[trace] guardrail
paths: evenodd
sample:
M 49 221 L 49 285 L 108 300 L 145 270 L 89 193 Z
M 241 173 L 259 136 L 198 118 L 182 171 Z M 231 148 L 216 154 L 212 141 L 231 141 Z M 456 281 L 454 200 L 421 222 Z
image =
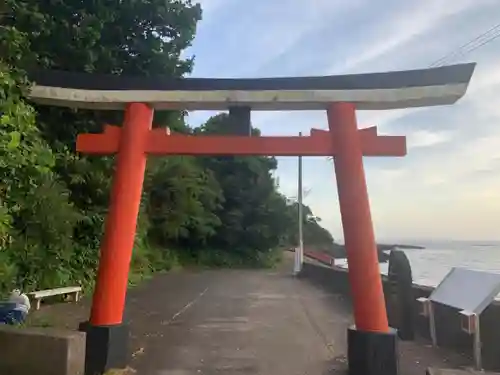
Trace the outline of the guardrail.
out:
M 327 254 L 321 252 L 309 250 L 304 250 L 304 256 L 306 256 L 314 260 L 326 265 L 331 266 L 335 265 L 335 258 Z

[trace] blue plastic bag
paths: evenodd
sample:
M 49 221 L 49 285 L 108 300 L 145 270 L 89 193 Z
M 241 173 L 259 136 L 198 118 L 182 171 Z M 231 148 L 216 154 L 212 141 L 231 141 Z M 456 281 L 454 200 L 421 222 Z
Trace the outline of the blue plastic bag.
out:
M 16 304 L 7 302 L 0 302 L 0 324 L 6 324 L 11 325 L 20 324 L 24 322 L 26 316 L 21 311 L 15 310 Z

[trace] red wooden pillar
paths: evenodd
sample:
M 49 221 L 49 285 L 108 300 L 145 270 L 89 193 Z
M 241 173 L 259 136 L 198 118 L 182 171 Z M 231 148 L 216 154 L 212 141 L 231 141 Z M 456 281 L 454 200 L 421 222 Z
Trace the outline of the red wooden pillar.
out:
M 372 332 L 388 332 L 389 330 L 375 239 L 363 166 L 361 140 L 358 131 L 354 105 L 347 103 L 334 103 L 327 110 L 329 126 L 337 152 L 334 161 L 346 251 L 348 259 L 349 277 L 353 301 L 355 323 L 357 330 Z
M 105 232 L 101 247 L 101 252 L 96 286 L 94 294 L 90 322 L 94 325 L 112 325 L 122 323 L 123 313 L 128 282 L 129 269 L 135 236 L 145 170 L 147 160 L 145 150 L 149 133 L 152 126 L 153 110 L 145 104 L 139 103 L 132 103 L 127 106 L 119 144 L 109 210 L 106 220 Z
M 102 242 L 98 273 L 93 299 L 90 322 L 80 327 L 87 331 L 85 374 L 101 374 L 108 370 L 125 368 L 128 363 L 128 327 L 122 322 L 128 283 L 129 268 L 132 255 L 146 164 L 146 146 L 153 119 L 153 111 L 147 104 L 131 103 L 126 107 L 124 124 L 121 129 L 109 210 L 106 220 L 105 232 Z

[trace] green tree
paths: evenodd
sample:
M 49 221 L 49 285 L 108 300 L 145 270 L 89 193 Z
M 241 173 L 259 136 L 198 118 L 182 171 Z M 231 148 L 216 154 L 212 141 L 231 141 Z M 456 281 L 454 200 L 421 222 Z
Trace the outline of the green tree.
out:
M 303 211 L 303 242 L 306 249 L 329 252 L 337 251 L 338 245 L 335 244 L 334 239 L 330 232 L 320 225 L 321 219 L 313 214 L 313 212 L 309 206 L 303 204 L 302 213 Z M 299 211 L 298 203 L 296 200 L 288 201 L 287 210 L 287 214 L 291 223 L 287 231 L 287 243 L 293 246 L 297 246 L 299 241 L 298 235 Z
M 60 247 L 65 247 L 66 253 L 57 255 L 71 263 L 68 269 L 70 273 L 80 268 L 83 281 L 91 280 L 97 263 L 97 255 L 109 196 L 113 158 L 92 158 L 74 154 L 76 135 L 83 132 L 99 132 L 105 123 L 121 123 L 121 112 L 96 112 L 34 105 L 35 111 L 22 100 L 24 93 L 15 91 L 15 87 L 27 87 L 28 83 L 22 69 L 47 68 L 73 71 L 147 76 L 160 74 L 169 77 L 179 77 L 192 70 L 192 59 L 181 58 L 182 51 L 191 43 L 201 12 L 200 7 L 188 1 L 171 0 L 142 2 L 129 0 L 114 2 L 60 0 L 56 2 L 42 2 L 31 0 L 6 0 L 0 10 L 3 25 L 0 50 L 2 58 L 2 125 L 11 127 L 2 139 L 12 161 L 6 168 L 11 173 L 2 175 L 9 184 L 20 183 L 14 175 L 22 166 L 24 174 L 35 190 L 38 198 L 31 209 L 29 197 L 20 197 L 26 192 L 21 188 L 19 196 L 2 194 L 0 202 L 0 239 L 4 244 L 17 243 L 27 255 L 15 257 L 24 270 L 12 267 L 5 261 L 0 276 L 8 271 L 10 275 L 36 275 L 36 271 L 25 259 L 39 260 L 33 247 L 49 247 L 47 255 L 56 247 L 49 245 L 56 233 L 61 236 Z M 47 214 L 53 215 L 54 220 L 24 220 L 26 214 L 55 205 L 49 200 L 56 197 L 64 201 L 69 213 L 53 207 Z M 156 124 L 162 125 L 166 123 L 175 128 L 182 125 L 183 114 L 175 112 L 156 113 Z M 21 138 L 21 146 L 28 145 L 19 153 L 23 163 L 13 159 L 17 156 L 7 148 Z M 27 123 L 37 140 L 33 142 L 23 127 Z M 11 203 L 21 207 L 17 216 L 12 216 Z M 18 230 L 15 241 L 11 238 L 13 229 Z M 17 117 L 9 113 L 6 109 L 12 110 Z M 61 275 L 60 282 L 64 279 L 68 275 Z M 17 220 L 21 212 L 23 220 Z M 22 121 L 13 121 L 23 116 Z M 56 219 L 56 214 L 65 216 Z
M 165 248 L 171 245 L 190 248 L 202 246 L 206 246 L 208 239 L 215 234 L 221 223 L 215 211 L 221 208 L 222 192 L 218 183 L 210 171 L 204 171 L 193 157 L 172 157 L 168 159 L 161 159 L 151 168 L 152 172 L 146 184 L 149 193 L 148 210 L 148 215 L 151 224 L 150 235 L 155 242 Z
M 55 158 L 50 148 L 41 136 L 35 122 L 35 110 L 22 99 L 28 86 L 25 71 L 16 67 L 21 59 L 29 54 L 25 35 L 12 27 L 0 26 L 0 49 L 3 54 L 0 60 L 0 244 L 0 291 L 16 284 L 25 287 L 44 285 L 50 285 L 62 278 L 72 278 L 65 266 L 70 262 L 72 245 L 71 240 L 73 227 L 80 217 L 68 200 L 68 192 L 58 180 L 53 170 Z
M 182 55 L 193 39 L 202 9 L 188 0 L 153 0 L 145 2 L 130 0 L 115 2 L 62 0 L 56 1 L 6 0 L 0 8 L 1 26 L 0 49 L 0 292 L 17 283 L 28 289 L 77 283 L 88 284 L 94 279 L 98 258 L 98 252 L 110 191 L 114 157 L 89 157 L 74 153 L 78 133 L 101 131 L 104 124 L 121 124 L 123 114 L 118 111 L 93 111 L 35 105 L 25 99 L 30 83 L 25 72 L 36 68 L 121 75 L 181 77 L 191 72 L 193 60 Z M 277 160 L 271 157 L 207 157 L 199 158 L 184 156 L 149 160 L 132 263 L 132 280 L 183 261 L 214 265 L 264 265 L 273 260 L 271 249 L 291 243 L 296 233 L 296 213 L 277 190 L 271 172 L 277 168 Z M 175 132 L 200 136 L 227 133 L 229 125 L 225 114 L 215 116 L 199 129 L 190 129 L 184 122 L 185 112 L 162 111 L 155 114 L 155 126 L 168 126 Z M 309 215 L 304 227 L 311 239 L 326 244 L 331 238 Z M 260 136 L 258 129 L 252 129 L 253 136 Z
M 179 77 L 191 71 L 193 60 L 180 57 L 183 50 L 189 46 L 194 36 L 197 22 L 201 17 L 201 8 L 187 0 L 155 0 L 146 2 L 131 0 L 116 2 L 62 0 L 55 2 L 28 0 L 6 0 L 12 14 L 6 21 L 27 34 L 32 53 L 37 58 L 21 61 L 28 67 L 55 69 L 82 72 L 143 76 L 162 75 L 169 77 Z M 118 112 L 100 112 L 41 106 L 36 106 L 38 122 L 44 136 L 56 153 L 57 170 L 71 191 L 71 201 L 81 210 L 85 217 L 77 231 L 77 237 L 84 246 L 94 246 L 96 238 L 100 237 L 109 194 L 112 158 L 92 158 L 75 156 L 73 151 L 77 134 L 84 132 L 99 132 L 105 123 L 121 124 L 122 114 Z M 158 113 L 156 117 L 157 124 L 162 125 L 167 121 L 178 123 L 182 118 L 182 113 Z
M 277 168 L 277 160 L 273 157 L 254 157 L 219 157 L 201 158 L 202 165 L 213 172 L 223 191 L 224 204 L 217 213 L 223 224 L 211 241 L 214 247 L 226 249 L 234 252 L 239 251 L 257 258 L 259 252 L 267 252 L 281 244 L 281 239 L 288 226 L 286 211 L 286 205 L 284 197 L 276 191 L 275 184 L 271 172 Z M 208 134 L 219 134 L 227 132 L 228 114 L 221 114 L 211 118 L 195 132 L 200 136 Z M 256 129 L 252 129 L 252 136 L 260 136 L 260 132 Z

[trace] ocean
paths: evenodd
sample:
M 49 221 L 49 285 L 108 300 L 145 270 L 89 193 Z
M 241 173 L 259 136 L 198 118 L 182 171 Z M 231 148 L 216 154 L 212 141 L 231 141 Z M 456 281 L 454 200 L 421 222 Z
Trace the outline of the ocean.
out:
M 437 286 L 452 267 L 460 267 L 477 270 L 500 273 L 500 242 L 484 241 L 415 241 L 413 242 L 400 242 L 409 245 L 419 245 L 425 247 L 425 249 L 402 249 L 408 257 L 412 268 L 413 282 L 418 284 L 430 286 Z M 335 264 L 343 267 L 347 267 L 347 263 L 346 259 L 336 259 Z M 380 265 L 381 273 L 387 274 L 388 264 L 384 263 Z

